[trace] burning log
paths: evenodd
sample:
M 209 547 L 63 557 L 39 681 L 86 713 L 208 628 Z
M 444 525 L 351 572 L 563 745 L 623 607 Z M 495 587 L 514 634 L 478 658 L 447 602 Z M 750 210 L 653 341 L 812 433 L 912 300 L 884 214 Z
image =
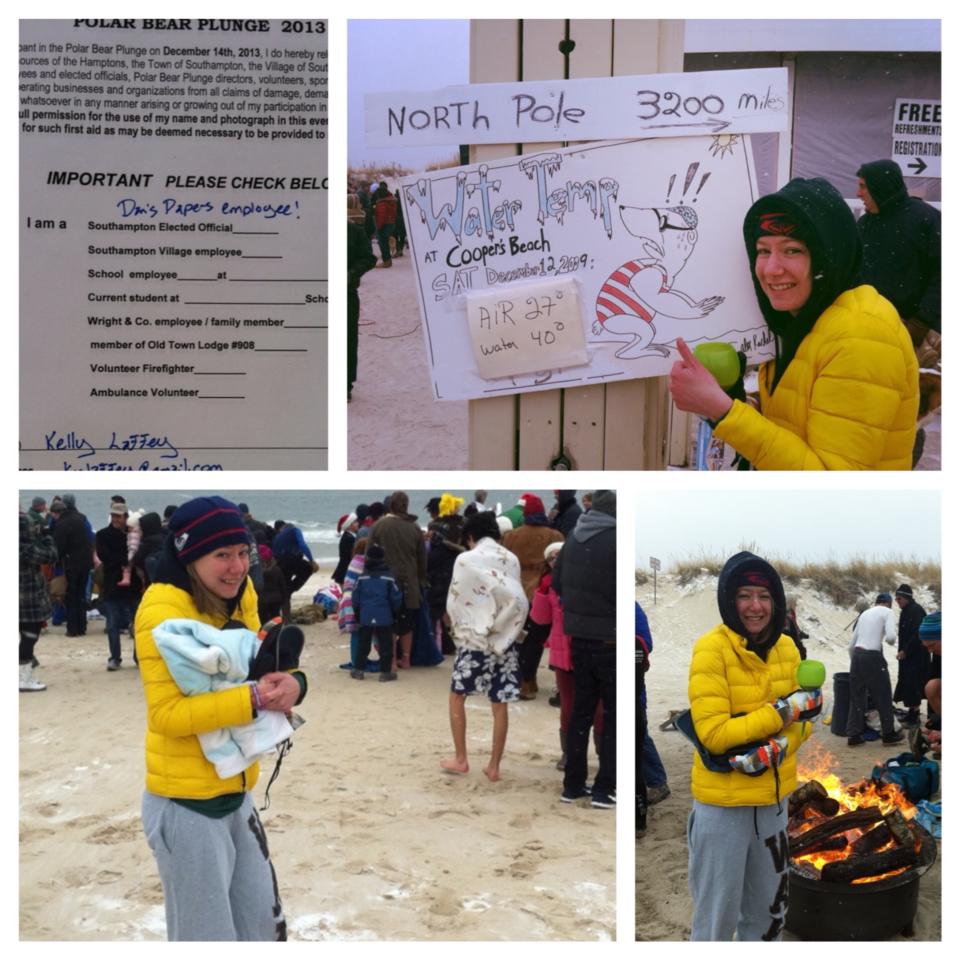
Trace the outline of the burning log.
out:
M 894 840 L 899 847 L 914 849 L 915 845 L 915 839 L 908 823 L 899 810 L 894 809 L 884 816 L 884 823 L 888 828 Z
M 791 856 L 797 856 L 815 848 L 824 838 L 831 837 L 855 827 L 863 827 L 881 820 L 883 816 L 878 807 L 864 807 L 833 818 L 790 840 L 789 849 Z
M 821 871 L 821 879 L 826 882 L 848 883 L 861 878 L 876 876 L 916 864 L 918 858 L 916 852 L 913 848 L 896 847 L 890 850 L 879 853 L 854 856 L 841 860 L 833 861 L 824 865 Z
M 840 836 L 826 837 L 820 842 L 811 847 L 806 848 L 803 853 L 807 854 L 845 850 L 848 845 L 848 841 L 845 836 L 841 835 Z
M 851 847 L 851 851 L 854 856 L 861 856 L 878 850 L 890 842 L 894 838 L 885 821 L 855 840 Z
M 819 781 L 812 780 L 805 783 L 792 793 L 788 802 L 788 810 L 791 817 L 802 815 L 803 809 L 807 807 L 827 816 L 835 816 L 839 809 L 839 802 L 829 796 L 827 791 Z

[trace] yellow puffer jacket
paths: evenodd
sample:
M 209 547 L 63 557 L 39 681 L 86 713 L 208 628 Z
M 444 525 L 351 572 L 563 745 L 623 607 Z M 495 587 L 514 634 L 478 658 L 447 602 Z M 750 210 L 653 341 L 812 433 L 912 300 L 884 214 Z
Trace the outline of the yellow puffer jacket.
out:
M 797 690 L 796 673 L 800 660 L 796 645 L 784 634 L 771 649 L 765 661 L 746 647 L 746 640 L 724 625 L 719 625 L 696 641 L 690 668 L 688 691 L 692 718 L 698 737 L 709 753 L 721 755 L 738 746 L 769 738 L 781 733 L 781 719 L 771 703 Z M 694 798 L 705 803 L 722 806 L 756 806 L 773 804 L 787 797 L 796 787 L 796 754 L 800 745 L 812 732 L 810 723 L 790 724 L 783 732 L 788 740 L 788 751 L 779 769 L 779 789 L 772 769 L 754 777 L 737 771 L 722 773 L 708 771 L 698 754 L 694 754 L 691 788 Z
M 226 621 L 198 613 L 190 593 L 169 583 L 155 583 L 148 588 L 139 606 L 135 621 L 136 647 L 147 707 L 146 762 L 146 789 L 156 795 L 187 799 L 205 799 L 252 789 L 259 776 L 259 764 L 253 765 L 240 774 L 224 780 L 219 778 L 214 767 L 203 754 L 197 734 L 251 722 L 253 715 L 249 689 L 246 684 L 230 689 L 187 697 L 180 692 L 155 644 L 152 630 L 170 618 L 189 618 L 220 628 Z M 248 578 L 235 617 L 252 630 L 259 630 L 256 591 Z
M 758 469 L 777 470 L 867 469 L 911 470 L 919 396 L 919 372 L 910 338 L 894 307 L 872 287 L 864 285 L 844 292 L 823 312 L 800 345 L 771 397 L 768 387 L 773 375 L 772 361 L 760 368 L 761 412 L 738 400 L 717 426 L 714 434 L 740 452 Z

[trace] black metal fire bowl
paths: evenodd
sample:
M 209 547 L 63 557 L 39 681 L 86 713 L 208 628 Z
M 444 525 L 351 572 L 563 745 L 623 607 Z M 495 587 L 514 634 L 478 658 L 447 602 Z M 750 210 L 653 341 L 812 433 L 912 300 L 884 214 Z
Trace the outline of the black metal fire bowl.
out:
M 785 924 L 787 929 L 805 941 L 859 941 L 884 940 L 896 935 L 912 936 L 919 895 L 919 879 L 936 862 L 937 842 L 921 827 L 912 823 L 913 829 L 923 835 L 919 863 L 902 873 L 873 883 L 853 884 L 825 882 L 807 877 L 790 869 L 789 901 Z

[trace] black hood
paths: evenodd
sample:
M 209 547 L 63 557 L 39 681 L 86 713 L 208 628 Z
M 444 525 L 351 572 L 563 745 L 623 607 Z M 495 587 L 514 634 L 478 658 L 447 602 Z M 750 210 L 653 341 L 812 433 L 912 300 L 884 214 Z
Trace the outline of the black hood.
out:
M 777 359 L 773 387 L 793 357 L 800 343 L 826 308 L 843 292 L 859 285 L 862 256 L 862 243 L 855 218 L 841 195 L 827 180 L 820 178 L 795 178 L 779 191 L 761 198 L 749 209 L 744 220 L 743 233 L 758 302 L 769 326 L 776 336 Z M 813 282 L 811 295 L 795 318 L 791 313 L 774 310 L 754 273 L 759 220 L 762 215 L 775 212 L 784 213 L 797 224 L 799 234 L 810 249 Z
M 736 589 L 735 584 L 740 573 L 747 569 L 758 569 L 764 572 L 770 580 L 774 607 L 767 641 L 759 648 L 747 645 L 765 659 L 766 652 L 776 644 L 784 630 L 786 619 L 786 600 L 781 578 L 775 569 L 766 561 L 749 552 L 745 551 L 732 556 L 725 564 L 718 578 L 718 605 L 723 623 L 740 636 L 747 637 L 747 632 L 737 613 L 735 599 Z
M 907 199 L 908 195 L 901 170 L 897 163 L 891 160 L 879 160 L 863 164 L 858 170 L 856 175 L 863 179 L 873 200 L 877 205 L 881 215 L 887 210 L 894 208 Z
M 163 532 L 161 516 L 155 512 L 149 512 L 141 516 L 139 523 L 141 531 L 144 537 L 152 536 Z

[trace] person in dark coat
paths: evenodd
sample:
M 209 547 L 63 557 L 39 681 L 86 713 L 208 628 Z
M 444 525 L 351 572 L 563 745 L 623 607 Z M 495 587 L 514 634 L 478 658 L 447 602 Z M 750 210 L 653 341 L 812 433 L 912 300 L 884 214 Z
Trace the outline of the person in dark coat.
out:
M 143 515 L 140 519 L 141 540 L 133 559 L 132 565 L 140 574 L 145 588 L 153 582 L 155 570 L 161 556 L 165 537 L 160 515 L 155 512 L 150 512 Z
M 51 504 L 51 513 L 57 518 L 53 530 L 54 541 L 67 583 L 65 605 L 67 613 L 65 634 L 69 637 L 86 635 L 87 583 L 93 565 L 93 539 L 87 518 L 77 510 L 74 496 L 65 493 L 58 504 Z
M 442 497 L 431 498 L 426 507 L 432 516 L 435 508 L 437 517 L 427 526 L 430 535 L 427 559 L 427 578 L 428 582 L 427 599 L 432 621 L 440 626 L 440 651 L 445 655 L 456 653 L 456 647 L 449 631 L 449 618 L 446 613 L 447 598 L 456 559 L 467 548 L 461 543 L 464 518 L 456 511 L 463 500 L 445 495 L 451 499 L 449 509 L 454 511 L 440 516 Z
M 33 672 L 35 662 L 34 649 L 45 621 L 49 620 L 52 610 L 47 583 L 41 571 L 41 566 L 56 562 L 57 554 L 53 540 L 41 524 L 33 522 L 27 514 L 19 513 L 19 691 L 24 692 L 36 692 L 46 690 L 46 685 L 37 679 Z
M 359 525 L 358 516 L 355 512 L 341 518 L 338 524 L 338 533 L 340 533 L 339 549 L 339 559 L 338 564 L 331 578 L 335 582 L 342 587 L 347 569 L 354 554 L 354 546 Z
M 99 601 L 99 607 L 105 618 L 108 649 L 107 671 L 116 671 L 121 668 L 122 654 L 120 634 L 123 629 L 132 630 L 135 616 L 141 593 L 141 584 L 136 570 L 131 571 L 128 584 L 121 582 L 128 559 L 127 546 L 127 525 L 128 515 L 124 503 L 113 503 L 110 508 L 110 524 L 97 532 L 95 541 L 97 554 L 101 561 L 103 578 Z
M 395 256 L 399 257 L 403 255 L 403 249 L 406 244 L 406 238 L 407 236 L 402 204 L 399 190 L 395 190 L 394 195 L 396 202 L 395 243 L 396 249 Z
M 352 397 L 352 389 L 357 377 L 360 309 L 359 287 L 362 276 L 376 265 L 376 261 L 367 231 L 358 224 L 348 222 L 347 227 L 347 367 L 348 402 Z
M 897 658 L 899 662 L 897 683 L 893 698 L 895 702 L 902 702 L 909 712 L 902 722 L 907 725 L 918 725 L 920 721 L 920 706 L 930 667 L 930 658 L 920 639 L 920 626 L 926 614 L 924 609 L 913 597 L 912 587 L 903 583 L 897 589 L 895 599 L 901 611 L 898 627 L 898 647 Z
M 561 801 L 571 803 L 590 795 L 592 807 L 613 808 L 616 802 L 616 491 L 595 491 L 592 510 L 581 517 L 560 553 L 554 567 L 553 584 L 563 606 L 564 630 L 571 638 L 575 691 L 574 708 L 568 731 L 568 753 Z M 591 789 L 587 789 L 587 749 L 596 706 L 601 699 L 603 703 L 603 723 L 599 751 L 599 767 Z
M 866 210 L 857 223 L 863 243 L 862 280 L 874 287 L 895 306 L 917 347 L 930 329 L 940 333 L 941 326 L 941 212 L 921 199 L 908 196 L 900 167 L 893 160 L 879 160 L 863 164 L 857 171 L 859 182 L 857 194 L 863 202 Z
M 550 513 L 551 525 L 566 537 L 574 528 L 579 517 L 583 511 L 578 503 L 575 490 L 555 490 L 556 501 Z

